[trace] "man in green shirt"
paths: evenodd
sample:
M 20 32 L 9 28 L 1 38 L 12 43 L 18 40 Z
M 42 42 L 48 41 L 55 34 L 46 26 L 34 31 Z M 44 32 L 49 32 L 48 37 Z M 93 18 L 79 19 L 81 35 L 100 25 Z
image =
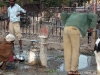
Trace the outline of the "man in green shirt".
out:
M 75 12 L 71 13 L 62 12 L 61 15 L 62 22 L 65 27 L 64 28 L 63 38 L 64 46 L 64 54 L 65 66 L 66 70 L 68 73 L 68 75 L 73 75 L 71 74 L 75 75 L 79 75 L 81 74 L 77 71 L 78 69 L 79 58 L 80 52 L 79 54 L 80 42 L 80 34 L 83 38 L 86 34 L 88 30 L 89 32 L 93 30 L 93 29 L 96 25 L 98 17 L 97 14 L 91 13 L 79 13 Z

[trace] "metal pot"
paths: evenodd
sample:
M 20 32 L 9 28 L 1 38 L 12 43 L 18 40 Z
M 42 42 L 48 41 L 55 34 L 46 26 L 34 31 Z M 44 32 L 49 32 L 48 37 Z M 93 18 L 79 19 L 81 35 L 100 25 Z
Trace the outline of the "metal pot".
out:
M 18 58 L 20 62 L 24 62 L 25 60 L 24 56 L 19 56 L 19 58 Z

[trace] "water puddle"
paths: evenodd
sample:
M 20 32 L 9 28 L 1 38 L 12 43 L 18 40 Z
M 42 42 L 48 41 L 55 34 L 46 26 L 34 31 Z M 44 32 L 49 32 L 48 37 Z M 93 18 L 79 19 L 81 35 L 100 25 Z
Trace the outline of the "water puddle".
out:
M 46 69 L 44 69 L 40 67 L 36 66 L 38 67 L 34 66 L 30 66 L 28 63 L 28 52 L 27 54 L 28 48 L 26 47 L 22 48 L 26 50 L 22 51 L 24 52 L 20 54 L 19 52 L 19 48 L 20 47 L 16 46 L 15 51 L 16 57 L 20 57 L 18 56 L 20 55 L 24 56 L 25 60 L 24 62 L 14 62 L 10 65 L 12 66 L 13 64 L 15 67 L 15 69 L 9 69 L 4 71 L 0 70 L 0 75 L 2 74 L 3 75 L 29 75 L 27 74 L 34 75 L 32 74 L 38 75 L 42 75 L 37 73 L 44 73 Z M 48 66 L 47 71 L 48 69 L 54 72 L 59 71 L 60 72 L 61 71 L 65 71 L 65 66 L 63 56 L 63 51 L 55 50 L 49 50 L 47 54 L 48 54 Z M 92 65 L 97 64 L 93 61 L 95 61 L 94 56 L 92 56 L 80 55 L 79 60 L 79 65 L 78 69 L 82 69 L 82 70 L 86 68 L 91 66 Z M 89 73 L 88 75 L 90 75 Z
M 79 60 L 79 65 L 78 69 L 84 69 L 85 68 L 93 65 L 97 63 L 93 62 L 95 63 L 91 62 L 94 60 L 95 62 L 94 56 L 92 56 L 80 55 Z M 61 65 L 60 63 L 60 67 L 56 70 L 61 71 L 65 71 L 65 64 L 63 63 Z M 59 61 L 58 60 L 58 62 L 59 62 Z
M 59 52 L 55 51 L 49 51 L 48 56 L 48 67 L 49 69 L 53 69 L 59 71 L 65 71 L 65 66 L 63 56 L 63 51 L 57 51 Z M 95 56 L 89 56 L 83 55 L 81 54 L 79 58 L 79 65 L 78 69 L 82 69 L 90 66 L 90 65 L 95 64 L 91 62 L 94 61 L 93 62 L 95 61 L 94 57 Z M 27 55 L 27 51 L 24 51 L 22 55 L 24 56 L 26 60 L 28 59 Z M 91 60 L 92 58 L 92 61 Z M 23 64 L 23 66 L 24 66 L 24 65 Z M 93 59 L 94 59 L 94 60 L 93 60 Z
M 80 54 L 79 61 L 79 68 L 77 69 L 80 69 L 90 66 L 90 60 L 91 56 L 81 55 Z

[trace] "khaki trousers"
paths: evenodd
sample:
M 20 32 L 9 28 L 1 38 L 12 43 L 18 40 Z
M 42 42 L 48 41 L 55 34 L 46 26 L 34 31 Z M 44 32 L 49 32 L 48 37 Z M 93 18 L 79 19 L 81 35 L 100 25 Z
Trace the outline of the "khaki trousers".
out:
M 64 45 L 64 55 L 65 67 L 67 71 L 71 71 L 69 70 L 76 71 L 78 69 L 79 55 L 80 41 L 80 33 L 78 29 L 74 27 L 70 26 L 66 26 L 64 29 L 63 39 Z
M 15 36 L 19 39 L 17 40 L 21 40 L 22 36 L 21 33 L 20 26 L 19 22 L 15 22 L 13 23 L 9 23 L 9 33 L 15 35 L 17 35 Z

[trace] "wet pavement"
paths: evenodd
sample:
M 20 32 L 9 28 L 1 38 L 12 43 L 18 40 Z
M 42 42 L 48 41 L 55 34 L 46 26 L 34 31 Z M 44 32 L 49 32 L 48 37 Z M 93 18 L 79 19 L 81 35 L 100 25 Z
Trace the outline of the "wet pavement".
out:
M 25 46 L 24 45 L 23 50 L 24 50 L 22 54 L 20 55 L 24 56 L 25 60 L 24 62 L 18 62 L 20 61 L 12 62 L 11 62 L 7 64 L 8 66 L 9 67 L 9 66 L 11 67 L 7 69 L 5 70 L 1 70 L 0 68 L 0 75 L 67 75 L 65 69 L 64 61 L 63 56 L 63 51 L 59 50 L 48 50 L 47 55 L 48 53 L 48 67 L 46 68 L 44 68 L 38 65 L 32 66 L 31 67 L 28 63 L 28 57 L 27 52 L 29 49 L 29 47 Z M 84 55 L 81 54 L 79 60 L 79 68 L 78 68 L 81 74 L 82 75 L 97 75 L 96 72 L 96 63 L 94 62 L 95 61 L 94 56 L 90 56 Z M 19 54 L 19 49 L 18 45 L 15 45 L 15 49 L 14 51 L 17 56 L 21 54 Z M 12 69 L 11 66 L 15 67 Z M 92 60 L 94 59 L 94 61 Z

